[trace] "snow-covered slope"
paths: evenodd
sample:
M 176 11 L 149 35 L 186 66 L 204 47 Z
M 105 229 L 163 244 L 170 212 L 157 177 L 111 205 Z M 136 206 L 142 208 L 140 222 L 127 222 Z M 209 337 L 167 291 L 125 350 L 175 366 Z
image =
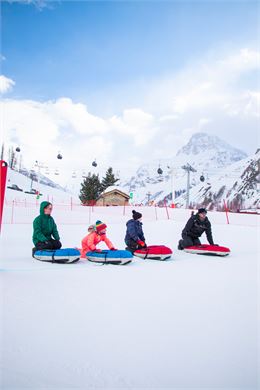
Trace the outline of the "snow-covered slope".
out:
M 64 191 L 66 190 L 61 186 L 46 176 L 41 173 L 36 173 L 36 171 L 34 170 L 28 170 L 25 168 L 23 168 L 18 172 L 25 176 L 31 179 L 32 176 L 33 178 L 33 179 L 36 183 L 39 177 L 39 180 L 40 184 L 43 184 L 50 187 L 55 188 Z
M 224 213 L 210 212 L 214 241 L 231 248 L 231 254 L 227 259 L 189 254 L 175 249 L 183 227 L 190 215 L 188 210 L 172 210 L 174 219 L 167 221 L 144 221 L 145 236 L 149 244 L 160 243 L 173 248 L 173 259 L 168 261 L 141 260 L 137 258 L 129 265 L 122 267 L 110 265 L 102 266 L 82 260 L 71 265 L 40 262 L 31 258 L 31 224 L 4 225 L 1 233 L 0 252 L 1 297 L 0 301 L 1 325 L 4 337 L 0 337 L 0 373 L 2 389 L 34 389 L 101 389 L 106 390 L 125 389 L 188 389 L 257 390 L 257 384 L 257 307 L 257 216 L 233 214 L 229 225 L 225 224 Z M 56 214 L 63 216 L 63 211 L 54 208 L 54 215 L 64 247 L 78 246 L 86 233 L 86 222 L 81 225 L 59 225 Z M 107 223 L 109 237 L 117 249 L 124 248 L 125 224 L 118 213 L 117 221 L 106 216 L 107 208 L 103 208 L 98 217 Z M 153 208 L 145 208 L 152 213 Z M 95 210 L 93 217 L 98 218 Z M 221 217 L 223 223 L 217 223 Z M 176 216 L 180 213 L 182 218 Z
M 258 149 L 254 155 L 231 165 L 219 174 L 214 175 L 211 179 L 204 184 L 199 184 L 191 189 L 190 194 L 190 201 L 196 205 L 202 204 L 210 208 L 222 208 L 224 199 L 226 200 L 229 207 L 234 210 L 246 208 L 260 208 L 260 189 L 259 185 L 260 181 L 260 149 Z M 177 206 L 183 206 L 186 202 L 186 193 L 176 199 Z
M 242 151 L 233 147 L 218 137 L 210 135 L 206 133 L 195 133 L 191 138 L 187 145 L 178 151 L 177 157 L 182 157 L 186 156 L 191 159 L 190 164 L 193 160 L 196 163 L 201 162 L 201 163 L 205 162 L 205 167 L 214 165 L 213 166 L 218 168 L 227 166 L 248 156 Z
M 231 146 L 217 137 L 209 135 L 205 133 L 198 133 L 193 135 L 187 145 L 180 150 L 175 157 L 152 162 L 141 166 L 137 171 L 135 176 L 126 181 L 120 183 L 126 191 L 134 191 L 134 198 L 137 203 L 146 203 L 149 199 L 159 202 L 165 199 L 169 202 L 171 201 L 172 188 L 174 187 L 176 197 L 185 192 L 187 187 L 187 176 L 186 172 L 182 167 L 188 163 L 197 171 L 191 174 L 191 179 L 190 183 L 192 187 L 201 184 L 200 177 L 204 176 L 207 182 L 212 177 L 223 172 L 225 168 L 241 160 L 246 158 L 247 154 Z M 163 174 L 158 174 L 158 167 L 162 168 Z
M 36 181 L 32 182 L 30 178 L 14 170 L 8 169 L 6 188 L 6 194 L 5 196 L 7 201 L 14 200 L 23 200 L 25 199 L 29 202 L 35 200 L 36 196 L 33 194 L 26 194 L 25 191 L 30 191 L 31 186 L 42 194 L 41 198 L 42 200 L 47 199 L 51 200 L 53 199 L 57 202 L 66 203 L 70 202 L 71 198 L 79 203 L 79 199 L 74 195 L 67 191 L 57 184 L 53 182 L 53 186 L 50 186 L 50 181 L 42 175 L 40 177 L 40 184 Z M 24 191 L 18 191 L 7 188 L 7 187 L 12 185 L 15 184 Z

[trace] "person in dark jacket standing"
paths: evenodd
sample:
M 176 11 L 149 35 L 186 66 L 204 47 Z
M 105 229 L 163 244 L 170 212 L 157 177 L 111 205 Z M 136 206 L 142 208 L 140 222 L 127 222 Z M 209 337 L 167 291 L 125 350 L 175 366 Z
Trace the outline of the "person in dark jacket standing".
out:
M 214 245 L 211 228 L 211 224 L 209 220 L 206 215 L 208 211 L 204 208 L 200 208 L 197 214 L 191 216 L 187 223 L 182 232 L 182 238 L 179 242 L 178 249 L 181 250 L 189 246 L 201 245 L 199 238 L 205 231 L 207 238 L 210 245 Z
M 142 214 L 134 210 L 132 211 L 133 217 L 133 218 L 126 223 L 127 229 L 125 238 L 125 242 L 127 246 L 127 250 L 133 252 L 138 249 L 145 248 L 146 246 L 145 239 L 142 227 Z
M 33 235 L 32 239 L 35 246 L 32 252 L 34 256 L 35 251 L 39 250 L 43 250 L 47 249 L 52 250 L 60 249 L 62 245 L 60 241 L 60 238 L 55 221 L 51 215 L 52 209 L 52 204 L 44 200 L 40 205 L 40 215 L 34 219 L 33 224 Z

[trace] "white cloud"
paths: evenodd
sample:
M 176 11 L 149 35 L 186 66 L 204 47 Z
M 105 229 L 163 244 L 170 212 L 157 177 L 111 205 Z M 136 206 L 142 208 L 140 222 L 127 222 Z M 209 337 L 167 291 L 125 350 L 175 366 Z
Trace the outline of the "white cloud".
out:
M 161 115 L 183 115 L 192 110 L 203 110 L 205 111 L 211 107 L 223 108 L 226 103 L 237 98 L 237 93 L 244 94 L 240 87 L 240 79 L 243 75 L 260 69 L 260 51 L 245 48 L 225 56 L 217 56 L 217 58 L 206 58 L 181 70 L 181 71 L 173 75 L 150 84 L 152 85 L 147 91 L 144 101 L 146 109 L 152 112 L 156 111 L 161 112 Z
M 260 92 L 239 82 L 244 74 L 255 77 L 253 71 L 259 69 L 259 52 L 249 49 L 243 49 L 236 52 L 213 59 L 205 58 L 200 62 L 186 68 L 171 77 L 149 84 L 145 93 L 138 94 L 139 104 L 129 108 L 123 108 L 121 113 L 107 118 L 91 114 L 84 103 L 77 103 L 66 97 L 62 97 L 54 101 L 39 102 L 26 100 L 2 99 L 2 107 L 5 138 L 8 142 L 19 144 L 22 148 L 25 161 L 32 161 L 39 159 L 46 162 L 51 166 L 57 166 L 56 156 L 59 149 L 65 156 L 61 163 L 64 169 L 71 171 L 75 169 L 88 169 L 93 159 L 98 158 L 99 170 L 106 169 L 109 164 L 122 171 L 123 177 L 133 172 L 137 164 L 156 158 L 173 157 L 178 149 L 184 145 L 193 133 L 203 131 L 216 134 L 243 150 L 246 143 L 252 147 L 252 151 L 256 147 Z M 8 85 L 14 86 L 12 80 Z
M 179 72 L 151 83 L 143 97 L 143 109 L 147 110 L 160 119 L 160 131 L 165 131 L 166 134 L 171 132 L 171 144 L 174 149 L 178 143 L 179 135 L 182 134 L 183 144 L 191 134 L 201 130 L 218 135 L 238 147 L 253 153 L 256 144 L 258 127 L 257 120 L 259 116 L 259 84 L 257 84 L 257 74 L 260 70 L 260 51 L 249 48 L 244 48 L 226 54 L 223 52 L 204 57 L 199 61 L 184 68 Z M 165 153 L 170 152 L 169 141 L 165 145 Z M 208 122 L 200 122 L 207 117 Z
M 140 147 L 152 138 L 155 133 L 154 120 L 153 116 L 139 109 L 125 110 L 121 116 L 104 119 L 90 114 L 84 104 L 74 102 L 68 98 L 61 98 L 55 101 L 39 102 L 28 100 L 3 99 L 0 103 L 3 114 L 3 138 L 7 143 L 20 146 L 23 153 L 24 162 L 31 165 L 36 159 L 52 167 L 57 167 L 57 154 L 60 149 L 64 157 L 62 164 L 64 170 L 88 169 L 93 159 L 97 157 L 101 169 L 105 169 L 118 158 L 118 166 L 122 155 L 125 157 L 124 145 L 134 145 Z M 130 158 L 126 161 L 136 161 Z
M 155 120 L 153 115 L 149 114 L 138 108 L 124 110 L 122 117 L 118 117 L 114 116 L 110 120 L 111 127 L 119 133 L 132 137 L 136 146 L 141 146 L 150 141 L 159 129 L 155 125 Z
M 0 93 L 2 94 L 6 94 L 4 93 L 10 92 L 15 84 L 15 82 L 11 79 L 3 75 L 0 75 Z
M 44 106 L 44 110 L 51 116 L 56 119 L 55 120 L 62 128 L 62 125 L 71 127 L 77 132 L 83 134 L 88 134 L 105 133 L 108 129 L 106 122 L 103 119 L 90 114 L 87 109 L 85 105 L 81 103 L 74 103 L 71 99 L 67 98 L 61 98 L 54 102 L 49 102 Z
M 49 7 L 51 3 L 51 1 L 45 0 L 8 0 L 8 2 L 12 4 L 13 3 L 18 3 L 26 5 L 33 5 L 40 10 L 48 6 Z

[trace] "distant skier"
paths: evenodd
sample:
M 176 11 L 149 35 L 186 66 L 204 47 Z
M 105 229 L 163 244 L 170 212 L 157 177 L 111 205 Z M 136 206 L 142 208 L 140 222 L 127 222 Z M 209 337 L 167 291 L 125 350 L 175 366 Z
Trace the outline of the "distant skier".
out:
M 51 203 L 47 201 L 43 201 L 40 205 L 40 215 L 34 219 L 33 224 L 33 235 L 32 239 L 35 246 L 32 251 L 32 256 L 34 256 L 35 251 L 40 250 L 47 250 L 45 249 L 53 250 L 60 249 L 62 245 L 60 241 L 60 238 L 55 221 L 51 215 L 53 207 Z
M 207 238 L 210 245 L 214 245 L 211 228 L 211 224 L 209 220 L 206 215 L 208 211 L 204 208 L 199 208 L 197 214 L 191 216 L 187 223 L 182 232 L 182 238 L 179 242 L 178 249 L 181 250 L 189 246 L 201 245 L 199 238 L 205 231 Z
M 134 210 L 132 211 L 133 217 L 133 218 L 126 223 L 127 229 L 125 238 L 125 242 L 127 246 L 127 250 L 131 251 L 133 253 L 135 250 L 140 249 L 148 247 L 147 246 L 145 242 L 145 239 L 142 226 L 142 214 Z
M 101 222 L 102 221 L 96 221 L 96 222 L 95 226 L 91 225 L 88 229 L 89 234 L 85 237 L 82 240 L 81 258 L 86 258 L 86 254 L 87 252 L 92 251 L 101 252 L 101 250 L 96 248 L 97 244 L 98 244 L 102 241 L 105 242 L 105 243 L 110 250 L 116 250 L 114 246 L 111 241 L 107 238 L 106 234 L 106 230 L 107 226 L 106 224 Z

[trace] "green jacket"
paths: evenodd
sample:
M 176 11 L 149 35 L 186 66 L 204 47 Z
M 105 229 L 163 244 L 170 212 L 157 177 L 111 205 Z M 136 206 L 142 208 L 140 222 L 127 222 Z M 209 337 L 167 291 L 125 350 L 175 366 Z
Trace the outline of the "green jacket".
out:
M 40 204 L 40 215 L 34 219 L 33 224 L 33 235 L 32 239 L 35 246 L 38 242 L 44 242 L 50 240 L 53 236 L 55 240 L 59 240 L 60 238 L 57 228 L 56 224 L 52 216 L 44 214 L 44 208 L 50 204 L 50 202 L 44 201 Z

